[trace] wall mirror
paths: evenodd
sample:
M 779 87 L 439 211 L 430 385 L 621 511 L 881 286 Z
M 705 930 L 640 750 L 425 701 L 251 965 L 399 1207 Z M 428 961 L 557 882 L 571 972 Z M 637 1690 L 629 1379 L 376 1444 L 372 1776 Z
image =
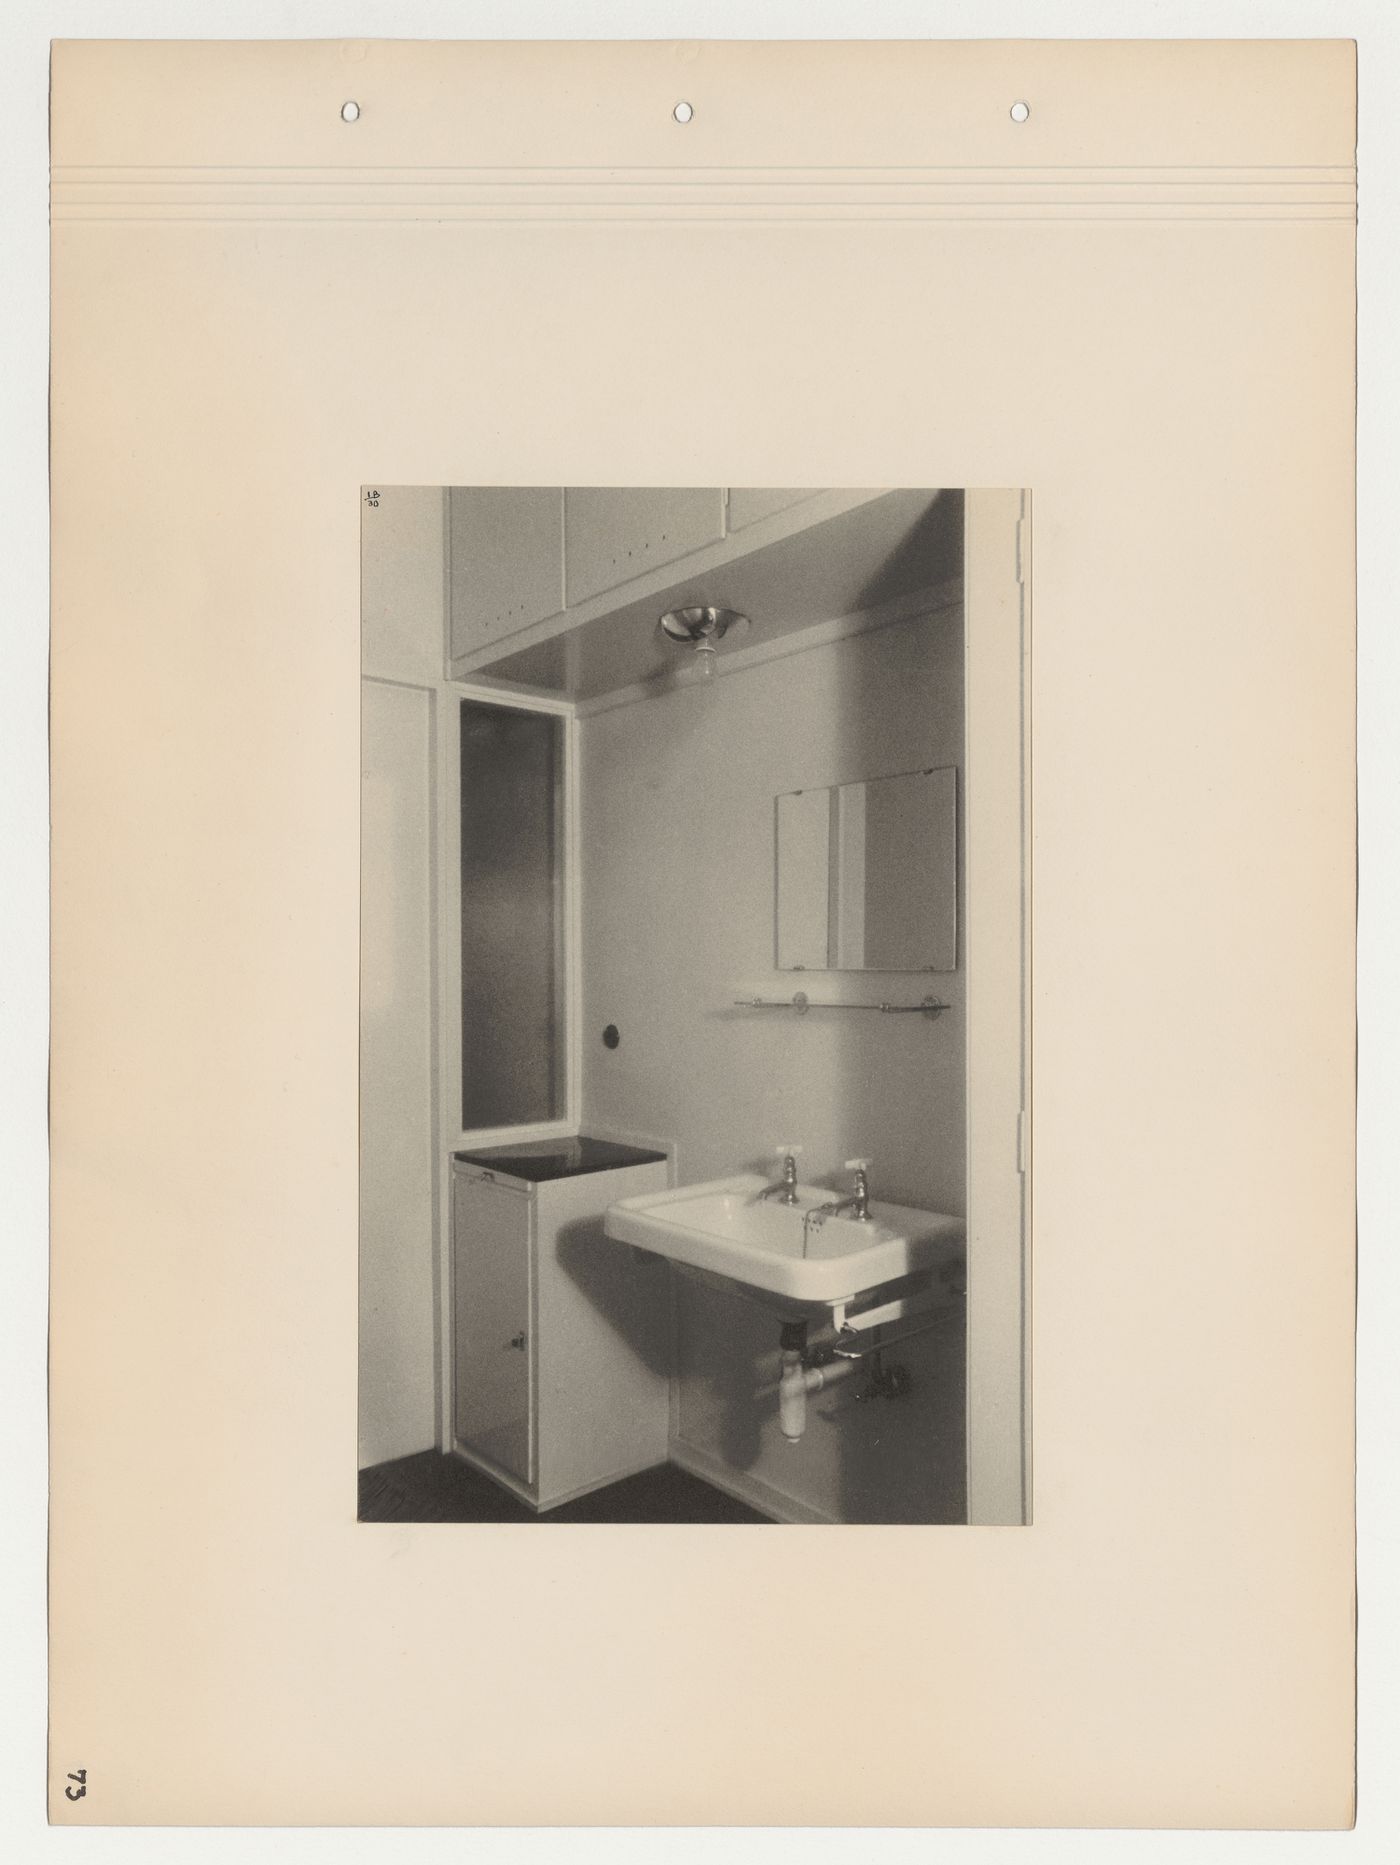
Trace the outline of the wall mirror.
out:
M 781 970 L 952 971 L 957 963 L 956 894 L 957 768 L 949 766 L 779 795 L 776 799 L 776 967 Z

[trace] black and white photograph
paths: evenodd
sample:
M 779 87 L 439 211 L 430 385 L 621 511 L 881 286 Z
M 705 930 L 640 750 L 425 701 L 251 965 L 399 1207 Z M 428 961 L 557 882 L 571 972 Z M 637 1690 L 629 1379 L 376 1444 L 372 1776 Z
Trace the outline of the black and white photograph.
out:
M 359 1344 L 359 1520 L 1008 1525 L 1029 1520 L 1025 764 L 1030 502 L 1020 491 L 376 486 L 362 489 L 362 749 Z

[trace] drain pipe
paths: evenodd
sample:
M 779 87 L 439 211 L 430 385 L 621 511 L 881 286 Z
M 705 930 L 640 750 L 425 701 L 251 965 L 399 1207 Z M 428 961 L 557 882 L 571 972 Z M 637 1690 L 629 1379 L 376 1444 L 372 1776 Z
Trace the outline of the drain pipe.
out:
M 805 1366 L 803 1362 L 806 1346 L 807 1325 L 805 1321 L 783 1322 L 780 1339 L 782 1369 L 778 1389 L 780 1430 L 790 1443 L 800 1442 L 806 1428 L 808 1395 L 838 1383 L 853 1374 L 860 1362 L 854 1358 L 842 1359 L 820 1366 Z

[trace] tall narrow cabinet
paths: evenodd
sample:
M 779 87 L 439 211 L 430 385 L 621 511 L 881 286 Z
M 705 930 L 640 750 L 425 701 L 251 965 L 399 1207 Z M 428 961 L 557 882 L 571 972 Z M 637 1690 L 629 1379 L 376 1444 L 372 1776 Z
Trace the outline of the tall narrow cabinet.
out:
M 669 1425 L 669 1287 L 665 1263 L 619 1246 L 603 1234 L 603 1213 L 613 1200 L 667 1187 L 669 1166 L 664 1154 L 585 1136 L 453 1156 L 453 1418 L 455 1451 L 541 1511 L 665 1460 Z

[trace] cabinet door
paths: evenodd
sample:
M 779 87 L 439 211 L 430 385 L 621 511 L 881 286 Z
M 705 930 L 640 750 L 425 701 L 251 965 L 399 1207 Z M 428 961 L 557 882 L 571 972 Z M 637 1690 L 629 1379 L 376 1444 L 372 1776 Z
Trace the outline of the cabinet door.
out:
M 720 489 L 621 488 L 571 488 L 567 491 L 565 514 L 567 602 L 571 606 L 723 538 L 723 495 Z
M 524 1483 L 532 1482 L 532 1365 L 530 1265 L 532 1212 L 529 1195 L 477 1175 L 454 1173 L 454 1423 L 457 1439 Z
M 537 1377 L 537 1502 L 544 1509 L 588 1487 L 619 1479 L 666 1459 L 669 1424 L 670 1272 L 666 1260 L 637 1251 L 604 1235 L 604 1212 L 613 1200 L 666 1189 L 669 1171 L 663 1161 L 541 1183 L 536 1195 L 536 1299 L 541 1350 Z
M 730 488 L 728 495 L 728 531 L 732 533 L 760 520 L 787 509 L 816 495 L 812 489 L 772 488 Z
M 450 569 L 451 659 L 474 652 L 563 610 L 562 488 L 505 488 L 454 488 L 450 495 Z

